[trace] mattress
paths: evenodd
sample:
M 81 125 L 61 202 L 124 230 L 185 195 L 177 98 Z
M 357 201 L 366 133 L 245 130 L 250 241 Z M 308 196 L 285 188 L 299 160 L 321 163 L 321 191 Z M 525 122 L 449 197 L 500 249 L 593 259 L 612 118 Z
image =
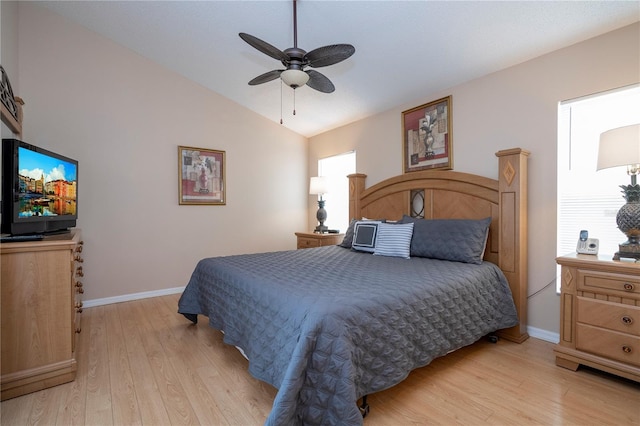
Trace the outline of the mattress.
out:
M 486 262 L 479 265 L 424 258 L 406 259 L 373 255 L 336 246 L 311 249 L 207 258 L 198 263 L 179 301 L 178 312 L 196 323 L 200 314 L 207 317 L 211 327 L 224 331 L 224 342 L 242 349 L 249 358 L 249 373 L 279 389 L 266 425 L 359 425 L 364 422 L 356 401 L 362 396 L 391 387 L 403 380 L 413 369 L 426 365 L 435 358 L 472 343 L 490 332 L 516 325 L 518 320 L 507 280 L 496 265 Z

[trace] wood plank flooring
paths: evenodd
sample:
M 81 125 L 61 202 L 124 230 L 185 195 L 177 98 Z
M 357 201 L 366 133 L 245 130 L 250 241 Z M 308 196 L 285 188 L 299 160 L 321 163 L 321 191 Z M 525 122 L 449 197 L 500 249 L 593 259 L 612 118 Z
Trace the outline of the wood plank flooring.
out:
M 243 425 L 262 425 L 268 415 L 276 392 L 274 388 L 251 377 L 247 371 L 247 362 L 236 349 L 224 344 L 220 332 L 209 328 L 205 317 L 195 326 L 176 313 L 179 294 L 85 309 L 77 353 L 79 369 L 77 379 L 73 382 L 2 402 L 0 406 L 2 425 Z M 554 365 L 553 344 L 532 338 L 520 345 L 505 341 L 494 344 L 482 341 L 436 360 L 428 366 L 414 371 L 405 381 L 391 389 L 368 396 L 372 411 L 365 419 L 365 426 L 428 425 L 640 425 L 640 384 L 586 368 L 573 372 Z

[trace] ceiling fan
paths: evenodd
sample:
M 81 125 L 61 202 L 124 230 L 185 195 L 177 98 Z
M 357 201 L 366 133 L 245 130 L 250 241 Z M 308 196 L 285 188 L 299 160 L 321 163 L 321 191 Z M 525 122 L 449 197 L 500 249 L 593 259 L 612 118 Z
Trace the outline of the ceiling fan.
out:
M 320 68 L 338 63 L 353 55 L 355 48 L 349 44 L 337 44 L 320 47 L 309 52 L 297 47 L 297 13 L 296 0 L 293 0 L 294 46 L 283 51 L 260 39 L 246 33 L 239 33 L 240 37 L 252 47 L 269 56 L 280 61 L 287 68 L 273 70 L 260 75 L 249 81 L 248 85 L 256 85 L 268 82 L 280 77 L 283 82 L 294 89 L 306 85 L 318 91 L 329 94 L 335 90 L 335 86 L 326 76 L 315 70 L 304 70 L 305 67 Z

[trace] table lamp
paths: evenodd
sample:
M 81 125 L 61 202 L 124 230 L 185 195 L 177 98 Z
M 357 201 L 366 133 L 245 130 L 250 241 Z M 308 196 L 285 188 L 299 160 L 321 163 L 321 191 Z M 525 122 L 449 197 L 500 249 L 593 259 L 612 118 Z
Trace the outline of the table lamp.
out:
M 640 124 L 635 124 L 606 131 L 600 135 L 597 170 L 614 167 L 626 166 L 627 174 L 631 176 L 631 185 L 620 185 L 626 204 L 621 207 L 616 216 L 616 222 L 620 230 L 627 236 L 628 240 L 619 245 L 619 250 L 614 256 L 614 261 L 623 258 L 633 258 L 640 261 L 640 187 L 637 183 L 637 176 L 640 172 Z
M 317 220 L 319 224 L 314 231 L 318 233 L 325 233 L 328 231 L 328 227 L 323 224 L 327 218 L 327 213 L 324 207 L 325 202 L 322 197 L 324 194 L 328 193 L 328 178 L 322 176 L 310 177 L 309 195 L 319 195 L 318 204 L 318 209 L 316 215 Z

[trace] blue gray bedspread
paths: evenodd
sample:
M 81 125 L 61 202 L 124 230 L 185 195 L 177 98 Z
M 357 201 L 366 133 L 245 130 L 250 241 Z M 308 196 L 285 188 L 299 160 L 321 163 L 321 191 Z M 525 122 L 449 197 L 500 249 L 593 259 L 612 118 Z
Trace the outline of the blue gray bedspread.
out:
M 488 262 L 478 265 L 421 258 L 405 259 L 372 255 L 335 246 L 312 249 L 208 258 L 198 263 L 180 299 L 178 311 L 193 321 L 200 315 L 208 316 L 211 327 L 224 331 L 224 342 L 242 348 L 249 359 L 249 371 L 253 376 L 279 389 L 266 425 L 359 425 L 364 422 L 356 402 L 362 396 L 391 387 L 405 379 L 411 370 L 426 365 L 435 358 L 472 343 L 488 333 L 517 324 L 516 311 L 506 279 L 498 267 Z

